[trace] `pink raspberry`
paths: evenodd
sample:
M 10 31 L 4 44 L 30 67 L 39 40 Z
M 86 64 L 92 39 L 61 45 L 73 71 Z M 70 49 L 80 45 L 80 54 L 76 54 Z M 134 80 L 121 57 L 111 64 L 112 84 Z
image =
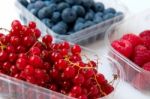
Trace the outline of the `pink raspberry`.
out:
M 129 41 L 133 46 L 134 47 L 138 45 L 142 44 L 142 41 L 140 37 L 134 34 L 130 34 L 132 33 L 128 34 L 127 34 L 122 37 L 122 39 Z
M 140 67 L 144 66 L 142 65 L 150 61 L 150 52 L 146 47 L 142 45 L 137 45 L 139 46 L 135 47 L 133 58 L 133 62 L 140 66 Z
M 112 47 L 122 54 L 126 57 L 130 58 L 129 57 L 131 56 L 133 49 L 132 45 L 129 41 L 121 39 L 122 40 L 119 40 L 113 41 L 111 45 L 112 45 Z

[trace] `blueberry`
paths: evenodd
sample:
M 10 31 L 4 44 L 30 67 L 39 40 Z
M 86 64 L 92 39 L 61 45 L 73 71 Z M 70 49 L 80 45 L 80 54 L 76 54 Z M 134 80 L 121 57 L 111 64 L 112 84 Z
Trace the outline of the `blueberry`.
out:
M 66 0 L 64 1 L 71 5 L 80 4 L 82 3 L 82 0 Z
M 108 13 L 103 16 L 103 20 L 107 20 L 113 18 L 114 16 L 114 14 L 110 13 Z
M 85 16 L 85 19 L 88 20 L 93 20 L 94 16 L 94 12 L 91 10 L 88 12 L 87 13 Z
M 104 10 L 104 14 L 110 13 L 115 14 L 116 12 L 117 11 L 113 8 L 108 8 Z
M 37 1 L 34 3 L 34 7 L 37 9 L 40 9 L 44 7 L 45 6 L 46 6 L 44 2 L 42 1 Z
M 85 23 L 86 21 L 86 20 L 80 17 L 76 20 L 76 23 Z
M 83 29 L 84 29 L 84 23 L 76 23 L 74 27 L 74 31 L 79 31 Z
M 50 19 L 46 18 L 41 20 L 43 21 L 42 22 L 47 26 L 50 28 L 52 28 L 53 25 L 54 27 L 54 24 Z
M 102 17 L 103 15 L 103 13 L 102 12 L 98 12 L 94 15 L 97 17 Z
M 53 2 L 50 1 L 44 1 L 45 5 L 48 6 Z
M 31 3 L 34 3 L 39 0 L 30 0 Z
M 64 9 L 61 16 L 64 22 L 70 23 L 75 21 L 77 17 L 77 16 L 76 12 L 72 9 L 71 8 L 67 8 L 65 9 Z
M 89 27 L 95 24 L 93 23 L 95 22 L 90 21 L 86 21 L 88 22 L 84 23 L 84 28 Z
M 70 6 L 68 3 L 62 2 L 60 3 L 59 3 L 57 7 L 58 7 L 58 11 L 62 12 L 65 8 L 69 8 Z
M 77 15 L 80 16 L 84 16 L 85 15 L 85 11 L 84 7 L 83 7 L 79 5 L 75 5 L 71 8 L 75 11 L 76 11 Z
M 28 3 L 27 0 L 18 0 L 23 6 L 27 7 Z
M 51 13 L 52 11 L 52 13 L 56 11 L 57 9 L 57 4 L 53 3 L 52 3 L 48 6 L 50 11 Z
M 38 10 L 39 9 L 34 8 L 29 11 L 34 15 L 37 16 Z
M 29 3 L 27 7 L 28 10 L 30 10 L 34 8 L 35 8 L 33 3 Z
M 61 14 L 58 12 L 54 12 L 51 19 L 52 21 L 57 22 L 61 20 Z
M 54 3 L 58 3 L 62 1 L 63 0 L 49 0 Z
M 43 8 L 39 10 L 38 15 L 38 16 L 40 19 L 47 18 L 51 17 L 52 13 L 53 13 L 50 7 L 43 7 Z
M 94 9 L 96 12 L 100 12 L 104 11 L 105 7 L 103 3 L 99 2 L 97 3 L 95 3 Z
M 82 0 L 82 5 L 86 8 L 92 8 L 90 7 L 94 6 L 94 1 L 92 0 Z
M 96 16 L 96 14 L 93 21 L 95 21 L 93 22 L 97 24 L 98 23 L 102 22 L 103 20 L 104 19 L 100 16 Z
M 66 34 L 67 30 L 67 24 L 63 22 L 60 22 L 58 23 L 52 27 L 52 29 L 55 33 L 62 34 Z

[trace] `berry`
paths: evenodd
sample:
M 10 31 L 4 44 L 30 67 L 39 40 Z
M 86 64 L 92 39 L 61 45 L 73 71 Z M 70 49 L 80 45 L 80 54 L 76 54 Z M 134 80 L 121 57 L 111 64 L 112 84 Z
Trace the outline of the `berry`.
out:
M 33 55 L 35 55 L 40 56 L 41 52 L 41 50 L 37 47 L 33 47 L 30 49 L 30 53 Z
M 86 13 L 85 18 L 87 20 L 93 20 L 94 18 L 94 13 L 91 9 L 90 11 Z
M 51 35 L 46 35 L 42 38 L 42 42 L 43 42 L 47 45 L 48 45 L 52 43 L 53 39 Z
M 90 8 L 94 5 L 94 1 L 92 0 L 82 0 L 82 4 L 84 7 L 89 9 Z
M 75 5 L 71 8 L 76 12 L 77 16 L 80 16 L 81 17 L 85 15 L 85 10 L 82 6 L 78 5 Z
M 52 20 L 54 22 L 59 22 L 61 19 L 61 14 L 58 12 L 54 12 L 52 15 L 51 21 Z
M 133 58 L 133 62 L 134 62 L 141 67 L 142 65 L 143 67 L 144 63 L 146 63 L 150 61 L 150 51 L 148 50 L 147 49 L 147 48 L 142 45 L 137 45 L 139 46 L 135 47 Z
M 76 95 L 80 95 L 82 91 L 82 90 L 80 86 L 74 86 L 71 91 L 72 92 L 78 94 Z
M 29 27 L 34 29 L 35 27 L 36 29 L 36 23 L 32 21 L 30 22 L 29 23 Z
M 68 3 L 62 2 L 57 5 L 59 6 L 57 6 L 59 11 L 62 12 L 65 8 L 69 8 L 70 6 Z
M 43 62 L 41 58 L 40 57 L 36 55 L 32 55 L 31 57 L 30 55 L 29 61 L 30 65 L 34 66 L 36 68 L 41 68 L 43 66 Z
M 93 23 L 95 22 L 90 21 L 86 21 L 88 22 L 85 22 L 84 27 L 87 28 L 85 27 L 89 27 L 95 24 Z
M 0 51 L 0 61 L 4 62 L 5 61 L 8 59 L 8 53 L 4 51 Z
M 112 47 L 126 57 L 131 57 L 131 54 L 133 50 L 132 44 L 128 41 L 126 40 L 115 40 L 117 41 L 113 41 L 111 45 L 112 45 Z
M 19 58 L 18 60 L 17 58 L 16 65 L 19 70 L 24 70 L 27 64 L 27 60 L 23 58 Z
M 116 12 L 117 11 L 113 8 L 108 8 L 104 10 L 104 14 L 106 14 L 110 13 L 115 14 Z
M 110 13 L 108 13 L 103 16 L 103 20 L 107 20 L 113 18 L 114 16 L 114 14 Z
M 97 12 L 103 12 L 105 8 L 104 4 L 100 2 L 96 3 L 95 2 L 94 10 Z
M 141 67 L 145 70 L 150 71 L 150 62 L 146 63 Z
M 74 27 L 74 31 L 79 31 L 83 29 L 84 29 L 84 24 L 82 23 L 76 23 Z
M 72 67 L 67 67 L 64 72 L 65 77 L 68 78 L 73 78 L 75 76 L 76 72 L 74 68 Z
M 70 8 L 65 8 L 67 9 L 64 9 L 61 16 L 64 22 L 69 23 L 74 22 L 76 20 L 77 16 L 76 11 Z
M 75 76 L 74 80 L 74 84 L 77 85 L 82 85 L 84 83 L 85 79 L 83 75 L 81 74 L 79 74 Z
M 78 45 L 74 45 L 71 49 L 72 54 L 80 54 L 81 52 L 81 47 Z
M 136 35 L 130 33 L 125 35 L 120 39 L 123 39 L 129 41 L 132 45 L 134 47 L 138 45 L 142 44 L 142 40 L 140 39 L 141 38 Z
M 142 32 L 138 35 L 141 37 L 141 38 L 146 36 L 150 37 L 150 30 L 146 30 Z
M 150 31 L 148 30 L 145 31 L 141 33 L 140 33 L 139 37 L 140 36 L 143 42 L 144 46 L 146 46 L 149 50 L 150 48 Z

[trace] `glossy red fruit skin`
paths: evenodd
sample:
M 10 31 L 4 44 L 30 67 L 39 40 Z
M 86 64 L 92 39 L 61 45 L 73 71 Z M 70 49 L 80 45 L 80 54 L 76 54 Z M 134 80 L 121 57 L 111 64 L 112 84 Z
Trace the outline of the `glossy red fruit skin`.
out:
M 32 55 L 31 57 L 30 55 L 29 61 L 30 65 L 34 66 L 36 68 L 42 68 L 43 65 L 43 61 L 40 57 L 36 55 Z
M 41 52 L 40 48 L 36 47 L 32 47 L 30 50 L 30 52 L 33 56 L 34 55 L 40 56 Z
M 23 58 L 19 58 L 18 60 L 17 58 L 16 65 L 19 70 L 24 70 L 27 64 L 27 60 Z
M 39 38 L 41 35 L 41 31 L 40 30 L 36 28 L 37 29 L 33 29 L 33 31 L 32 31 L 34 36 L 37 38 Z
M 80 85 L 84 83 L 85 79 L 83 75 L 81 74 L 77 74 L 79 75 L 76 75 L 73 81 L 74 83 L 74 85 Z
M 42 42 L 43 42 L 47 45 L 51 44 L 53 39 L 52 36 L 48 35 L 46 35 L 42 38 Z
M 7 52 L 3 51 L 0 51 L 0 61 L 4 62 L 5 61 L 8 59 L 8 55 Z
M 117 41 L 113 41 L 111 45 L 112 47 L 123 55 L 128 58 L 130 58 L 132 54 L 133 48 L 132 44 L 128 41 L 126 40 L 115 40 Z
M 64 74 L 66 78 L 70 79 L 74 77 L 76 73 L 76 71 L 74 67 L 68 66 L 70 67 L 68 67 L 64 70 Z
M 14 30 L 18 32 L 18 31 L 22 29 L 22 26 L 19 20 L 14 20 L 11 25 L 11 26 Z
M 30 24 L 28 26 L 33 29 L 36 28 L 36 23 L 32 21 L 28 23 Z
M 78 45 L 74 45 L 71 49 L 72 54 L 80 54 L 81 52 L 81 47 Z
M 10 53 L 8 57 L 9 61 L 13 63 L 14 62 L 15 62 L 17 58 L 17 54 L 14 53 Z

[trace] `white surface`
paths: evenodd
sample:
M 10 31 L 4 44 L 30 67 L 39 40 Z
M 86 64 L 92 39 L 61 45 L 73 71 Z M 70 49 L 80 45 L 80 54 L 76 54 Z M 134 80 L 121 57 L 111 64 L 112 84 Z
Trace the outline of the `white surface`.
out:
M 8 28 L 9 27 L 12 20 L 17 19 L 18 19 L 17 14 L 14 8 L 13 2 L 15 1 L 13 0 L 1 0 L 0 3 L 0 27 L 4 27 Z M 148 96 L 139 92 L 126 83 L 122 82 L 121 81 L 120 85 L 117 90 L 115 94 L 115 97 L 111 99 L 150 99 L 150 96 Z M 122 0 L 123 3 L 128 7 L 131 14 L 134 13 L 140 12 L 141 11 L 147 8 L 149 8 L 150 2 L 150 0 Z M 97 42 L 91 45 L 85 46 L 92 49 L 94 49 L 97 53 L 98 54 L 104 54 L 106 49 L 104 45 L 105 43 L 102 39 L 101 41 L 97 41 Z

